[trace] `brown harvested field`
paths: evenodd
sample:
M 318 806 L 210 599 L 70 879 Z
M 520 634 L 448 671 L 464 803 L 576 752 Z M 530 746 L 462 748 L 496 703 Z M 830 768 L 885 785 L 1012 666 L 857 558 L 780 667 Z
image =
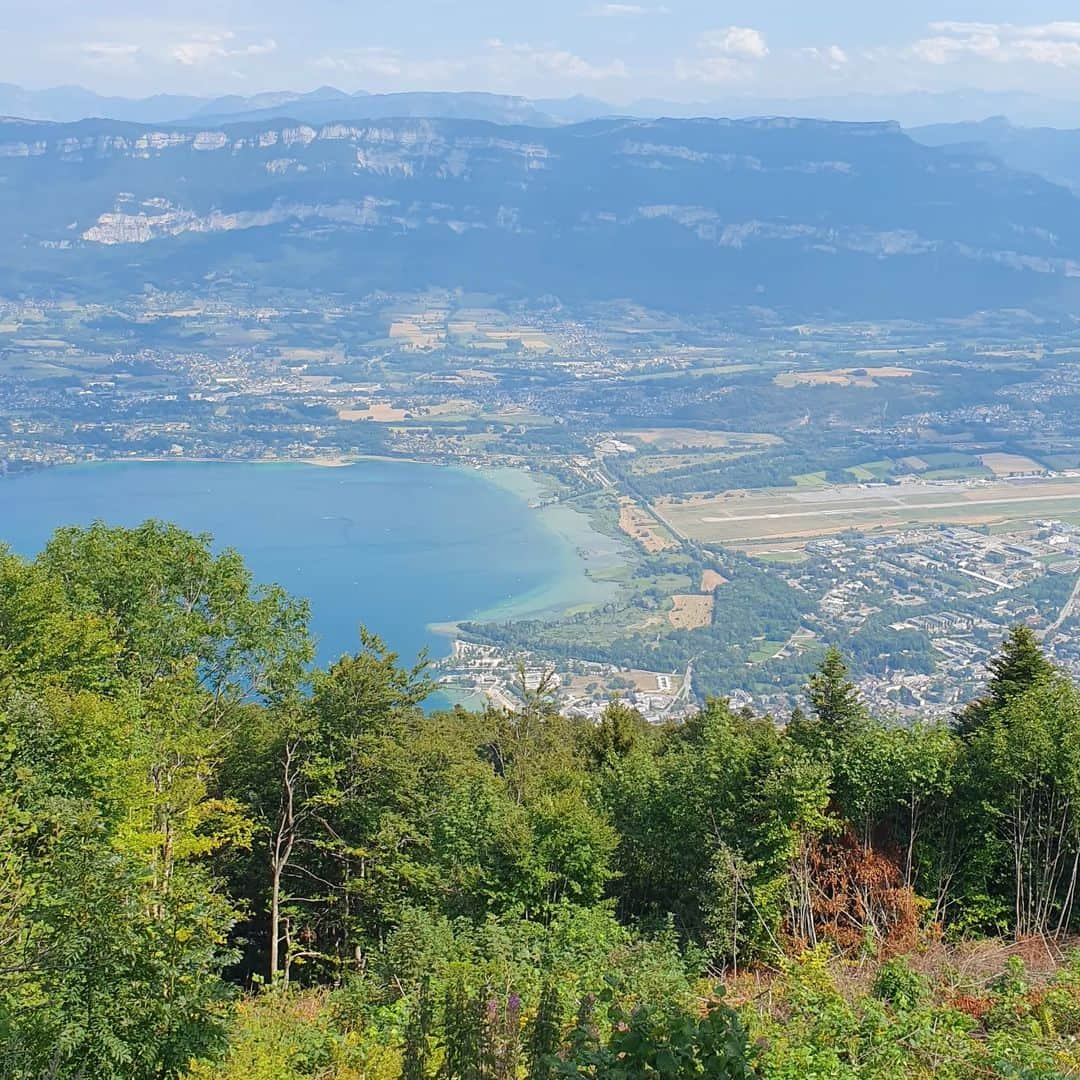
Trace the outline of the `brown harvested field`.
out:
M 997 476 L 1005 476 L 1019 474 L 1028 474 L 1043 471 L 1044 467 L 1032 459 L 1022 455 L 1006 453 L 988 453 L 981 455 L 981 460 L 984 466 L 988 468 Z
M 551 350 L 552 346 L 543 334 L 533 329 L 510 329 L 508 330 L 484 330 L 485 335 L 490 341 L 510 343 L 519 340 L 524 350 L 545 352 Z
M 433 348 L 442 343 L 443 335 L 441 327 L 428 320 L 399 319 L 391 323 L 389 330 L 389 339 L 404 341 L 408 347 L 416 349 Z M 421 325 L 422 320 L 427 325 Z
M 480 411 L 480 407 L 476 402 L 465 399 L 450 399 L 431 405 L 426 405 L 417 410 L 417 415 L 434 417 L 453 416 L 471 416 L 476 414 Z
M 679 545 L 677 541 L 668 535 L 648 512 L 640 507 L 629 496 L 621 496 L 620 501 L 619 527 L 624 533 L 637 542 L 651 555 Z
M 849 485 L 811 489 L 733 493 L 680 503 L 660 499 L 657 505 L 677 533 L 696 541 L 722 543 L 751 543 L 769 540 L 806 539 L 852 529 L 866 530 L 903 527 L 918 524 L 989 524 L 1042 517 L 1057 517 L 1080 513 L 1080 477 L 1032 480 L 1027 482 L 994 481 L 868 486 Z
M 718 587 L 727 583 L 727 579 L 722 575 L 716 571 L 709 569 L 703 572 L 700 588 L 703 593 L 711 593 Z
M 866 368 L 846 368 L 823 371 L 785 372 L 774 377 L 774 384 L 786 388 L 804 385 L 827 385 L 873 387 L 879 379 L 906 378 L 914 374 L 912 370 L 898 367 L 870 367 Z
M 409 415 L 407 410 L 393 407 L 387 404 L 377 404 L 361 409 L 343 409 L 338 411 L 338 418 L 344 421 L 362 421 L 369 420 L 379 423 L 388 423 L 404 420 Z
M 664 451 L 697 448 L 714 449 L 743 446 L 760 446 L 777 444 L 782 441 L 778 436 L 765 433 L 718 431 L 684 428 L 647 428 L 643 429 L 622 430 L 617 436 L 630 442 L 635 442 Z
M 672 596 L 674 606 L 668 614 L 669 623 L 677 629 L 694 629 L 711 625 L 714 600 L 713 595 L 686 594 Z
M 466 380 L 470 380 L 488 382 L 493 382 L 497 381 L 497 377 L 493 374 L 481 369 L 469 368 L 456 369 L 455 374 Z

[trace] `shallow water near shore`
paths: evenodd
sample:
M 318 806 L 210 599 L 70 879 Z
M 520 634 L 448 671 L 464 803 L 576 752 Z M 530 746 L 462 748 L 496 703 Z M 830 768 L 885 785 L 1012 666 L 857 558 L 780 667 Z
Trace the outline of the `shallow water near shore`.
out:
M 380 636 L 407 661 L 425 647 L 434 658 L 448 652 L 447 626 L 482 614 L 503 619 L 553 612 L 604 599 L 613 589 L 588 573 L 618 560 L 620 543 L 593 531 L 584 515 L 560 508 L 537 510 L 528 505 L 536 484 L 529 478 L 406 462 L 367 460 L 337 468 L 291 463 L 140 462 L 102 463 L 56 468 L 0 480 L 0 541 L 27 558 L 37 553 L 57 526 L 101 521 L 128 526 L 152 517 L 172 521 L 192 531 L 212 533 L 215 547 L 232 546 L 242 553 L 258 582 L 275 582 L 312 603 L 312 627 L 319 640 L 319 662 L 325 664 L 356 647 L 361 623 Z

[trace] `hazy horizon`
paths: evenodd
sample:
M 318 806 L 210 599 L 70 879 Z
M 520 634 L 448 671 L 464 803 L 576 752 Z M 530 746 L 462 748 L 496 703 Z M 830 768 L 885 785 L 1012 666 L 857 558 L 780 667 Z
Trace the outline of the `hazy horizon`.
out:
M 175 13 L 168 4 L 151 15 L 131 0 L 103 0 L 90 6 L 66 0 L 4 0 L 8 26 L 0 48 L 6 81 L 35 89 L 75 84 L 105 95 L 140 97 L 161 93 L 209 96 L 309 89 L 330 83 L 348 92 L 485 91 L 536 97 L 593 96 L 621 104 L 648 97 L 690 102 L 742 97 L 795 98 L 971 91 L 1029 93 L 1067 100 L 1080 99 L 1080 24 L 1056 4 L 996 2 L 945 9 L 922 0 L 885 12 L 843 0 L 793 12 L 786 3 L 732 3 L 719 13 L 701 1 L 649 4 L 555 0 L 538 11 L 477 2 L 464 8 L 433 0 L 407 0 L 390 10 L 350 10 L 334 0 L 310 0 L 300 21 L 291 5 L 236 0 L 223 6 L 197 0 Z

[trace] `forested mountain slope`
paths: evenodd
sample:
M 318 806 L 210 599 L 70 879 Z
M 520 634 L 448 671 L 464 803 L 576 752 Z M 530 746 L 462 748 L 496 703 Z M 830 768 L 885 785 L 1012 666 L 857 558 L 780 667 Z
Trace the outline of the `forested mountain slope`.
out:
M 312 124 L 282 119 L 191 128 L 91 120 L 70 124 L 0 122 L 0 238 L 9 254 L 0 273 L 2 289 L 96 293 L 230 277 L 247 282 L 304 282 L 327 290 L 416 289 L 435 284 L 526 296 L 554 294 L 571 301 L 626 297 L 668 308 L 716 310 L 751 304 L 798 313 L 924 317 L 998 307 L 1065 308 L 1074 296 L 1080 259 L 1080 201 L 1067 190 L 983 156 L 957 155 L 917 144 L 892 124 L 847 124 L 800 120 L 600 120 L 560 127 L 503 126 L 475 121 L 395 119 Z
M 1028 127 L 1015 125 L 1000 116 L 977 123 L 935 124 L 908 130 L 912 137 L 928 146 L 953 148 L 956 153 L 967 153 L 977 157 L 994 156 L 1011 168 L 1036 174 L 1075 191 L 1080 191 L 1080 131 L 1073 128 Z

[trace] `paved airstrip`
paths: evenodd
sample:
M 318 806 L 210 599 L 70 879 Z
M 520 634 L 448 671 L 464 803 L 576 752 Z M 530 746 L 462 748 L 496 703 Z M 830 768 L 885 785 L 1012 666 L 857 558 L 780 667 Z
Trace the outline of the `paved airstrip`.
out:
M 656 505 L 666 521 L 685 538 L 706 542 L 728 543 L 821 536 L 854 528 L 862 530 L 903 527 L 929 523 L 988 524 L 1041 516 L 1068 517 L 1080 514 L 1080 476 L 998 481 L 966 481 L 888 485 L 848 485 L 810 490 L 735 492 L 681 502 L 662 500 Z

